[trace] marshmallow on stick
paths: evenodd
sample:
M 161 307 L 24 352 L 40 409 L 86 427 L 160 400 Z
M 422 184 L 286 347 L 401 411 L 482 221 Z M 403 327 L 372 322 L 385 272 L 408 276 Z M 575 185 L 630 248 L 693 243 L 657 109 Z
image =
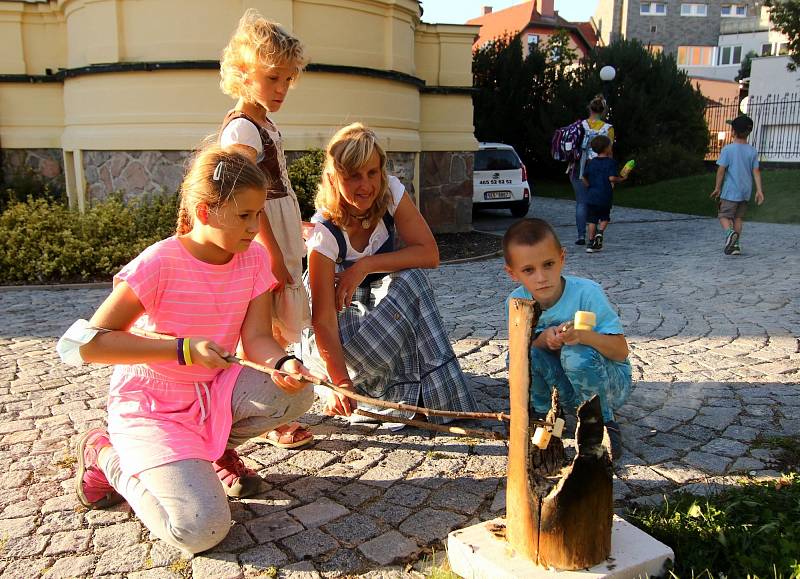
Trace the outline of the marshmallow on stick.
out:
M 593 312 L 585 311 L 576 311 L 574 318 L 574 328 L 578 330 L 591 330 L 595 327 L 596 323 L 596 316 Z

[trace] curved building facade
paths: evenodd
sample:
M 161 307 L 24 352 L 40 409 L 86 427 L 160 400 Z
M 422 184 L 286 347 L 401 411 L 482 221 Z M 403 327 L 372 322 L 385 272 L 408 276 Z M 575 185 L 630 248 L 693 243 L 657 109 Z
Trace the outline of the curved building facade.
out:
M 322 147 L 340 126 L 359 120 L 375 128 L 388 152 L 392 169 L 403 181 L 436 231 L 465 231 L 471 224 L 472 152 L 478 147 L 473 134 L 471 92 L 471 47 L 478 27 L 421 23 L 417 0 L 169 0 L 86 0 L 0 1 L 0 149 L 5 180 L 26 166 L 66 187 L 71 203 L 81 208 L 118 190 L 128 195 L 177 190 L 189 152 L 216 130 L 233 101 L 219 90 L 218 59 L 242 13 L 250 6 L 289 29 L 305 43 L 309 64 L 281 111 L 273 116 L 282 132 L 289 157 L 309 148 Z

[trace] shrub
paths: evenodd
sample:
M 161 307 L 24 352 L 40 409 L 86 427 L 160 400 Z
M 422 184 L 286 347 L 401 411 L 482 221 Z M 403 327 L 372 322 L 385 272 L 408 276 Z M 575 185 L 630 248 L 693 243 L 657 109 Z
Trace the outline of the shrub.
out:
M 321 175 L 325 156 L 324 150 L 314 149 L 306 152 L 295 160 L 288 168 L 288 174 L 299 203 L 303 220 L 308 220 L 315 212 L 314 200 Z
M 0 216 L 0 238 L 5 240 L 6 250 L 0 254 L 0 283 L 35 283 L 81 281 L 109 279 L 124 265 L 149 245 L 173 234 L 177 209 L 177 196 L 140 198 L 127 203 L 118 194 L 92 206 L 85 214 L 81 214 L 56 201 L 29 197 L 25 202 L 13 201 Z
M 704 172 L 705 168 L 702 158 L 694 152 L 690 151 L 679 145 L 670 143 L 660 143 L 637 152 L 632 155 L 636 162 L 636 166 L 630 177 L 630 181 L 635 184 L 647 184 L 665 180 L 689 176 Z M 629 159 L 618 158 L 620 166 Z
M 653 509 L 638 509 L 629 514 L 632 522 L 672 548 L 675 553 L 675 566 L 670 577 L 792 578 L 800 577 L 800 527 L 796 524 L 800 513 L 800 478 L 795 472 L 777 481 L 756 483 L 750 482 L 706 499 L 684 494 L 672 498 L 661 507 Z

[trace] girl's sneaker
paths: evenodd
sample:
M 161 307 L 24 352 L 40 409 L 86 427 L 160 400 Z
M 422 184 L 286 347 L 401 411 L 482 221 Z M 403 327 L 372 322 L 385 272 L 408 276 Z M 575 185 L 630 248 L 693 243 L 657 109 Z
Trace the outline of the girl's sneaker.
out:
M 234 449 L 227 449 L 219 459 L 213 463 L 214 470 L 223 484 L 227 496 L 231 497 L 240 498 L 248 497 L 258 493 L 262 486 L 262 479 L 254 470 L 247 467 Z
M 737 239 L 736 243 L 735 243 L 731 252 L 731 255 L 739 255 L 741 254 L 741 250 L 739 240 Z
M 98 464 L 98 459 L 101 449 L 107 446 L 111 446 L 107 431 L 101 428 L 95 428 L 84 433 L 78 438 L 76 451 L 78 459 L 78 466 L 76 476 L 76 492 L 81 503 L 89 509 L 110 507 L 121 502 L 125 499 L 111 486 L 105 474 Z
M 733 254 L 734 249 L 738 242 L 739 235 L 732 229 L 729 229 L 726 235 L 726 242 L 724 248 L 724 254 L 729 255 Z

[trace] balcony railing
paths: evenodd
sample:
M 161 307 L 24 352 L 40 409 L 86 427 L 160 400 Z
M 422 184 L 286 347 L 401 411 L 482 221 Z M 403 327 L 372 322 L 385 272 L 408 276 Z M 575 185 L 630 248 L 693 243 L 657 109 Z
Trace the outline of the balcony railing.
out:
M 723 18 L 720 22 L 720 34 L 737 34 L 761 32 L 769 31 L 771 28 L 771 24 L 768 18 L 760 17 L 750 17 L 748 18 Z

